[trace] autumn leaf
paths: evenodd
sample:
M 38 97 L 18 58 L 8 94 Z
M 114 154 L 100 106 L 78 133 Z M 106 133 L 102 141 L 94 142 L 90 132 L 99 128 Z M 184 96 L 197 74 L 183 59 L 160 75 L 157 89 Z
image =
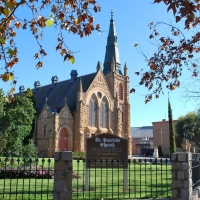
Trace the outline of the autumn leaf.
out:
M 73 65 L 75 61 L 75 59 L 72 55 L 68 54 L 67 53 L 64 57 L 64 62 L 67 58 Z
M 4 82 L 6 82 L 10 80 L 13 80 L 13 74 L 11 73 L 4 73 L 6 74 L 2 74 L 1 77 Z
M 14 56 L 16 56 L 16 50 L 17 49 L 13 50 L 9 48 L 7 52 L 7 54 L 9 54 L 11 58 Z
M 176 16 L 176 23 L 180 21 L 181 19 L 181 17 L 180 16 Z
M 149 37 L 150 39 L 154 38 L 153 34 L 152 33 Z
M 198 76 L 197 72 L 193 72 L 193 75 L 191 76 L 196 77 Z
M 130 93 L 135 93 L 136 90 L 133 88 L 130 90 Z
M 36 68 L 38 69 L 42 67 L 43 67 L 44 63 L 40 61 L 36 64 Z
M 135 72 L 136 75 L 139 75 L 141 73 L 139 72 Z
M 54 23 L 52 19 L 49 19 L 45 22 L 46 26 L 51 27 L 52 27 L 52 26 Z
M 78 32 L 77 28 L 75 27 L 71 27 L 71 30 L 74 34 Z
M 5 39 L 1 37 L 0 38 L 0 43 L 5 43 Z
M 170 90 L 175 90 L 175 88 L 171 83 L 170 86 Z
M 6 1 L 6 6 L 12 10 L 13 10 L 16 4 L 17 3 L 13 0 L 8 0 L 10 1 Z
M 78 23 L 78 19 L 77 17 L 74 21 L 74 25 L 77 25 Z
M 6 17 L 11 14 L 11 11 L 6 8 L 4 8 L 3 11 L 3 13 Z
M 66 53 L 66 49 L 62 49 L 60 52 L 60 53 L 62 56 Z
M 96 30 L 99 30 L 100 28 L 100 24 L 96 24 Z
M 69 59 L 69 60 L 73 65 L 75 61 L 75 59 L 72 55 Z
M 34 55 L 35 59 L 39 59 L 39 54 L 38 53 L 34 53 L 36 54 Z
M 187 56 L 190 58 L 193 58 L 193 55 L 191 54 Z
M 193 63 L 192 65 L 195 69 L 197 65 L 197 64 Z
M 21 23 L 17 22 L 15 22 L 15 27 L 18 29 L 22 26 Z
M 157 68 L 155 63 L 152 63 L 150 66 L 150 67 L 152 70 L 156 70 Z

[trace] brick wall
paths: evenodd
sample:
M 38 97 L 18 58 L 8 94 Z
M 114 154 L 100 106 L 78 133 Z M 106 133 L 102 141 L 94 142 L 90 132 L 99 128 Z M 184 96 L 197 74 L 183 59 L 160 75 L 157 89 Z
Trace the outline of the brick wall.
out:
M 157 147 L 160 145 L 162 148 L 163 153 L 165 156 L 169 156 L 169 121 L 161 121 L 157 122 L 152 122 L 153 126 L 153 144 L 156 148 Z M 176 133 L 175 130 L 175 123 L 178 121 L 176 120 L 173 121 L 174 127 L 174 133 Z

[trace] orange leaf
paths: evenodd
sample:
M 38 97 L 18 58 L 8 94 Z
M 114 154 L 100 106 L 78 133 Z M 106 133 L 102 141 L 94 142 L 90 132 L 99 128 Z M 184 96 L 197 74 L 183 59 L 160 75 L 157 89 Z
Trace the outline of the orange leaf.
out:
M 96 24 L 96 30 L 99 30 L 100 28 L 100 24 Z
M 74 34 L 78 32 L 77 28 L 75 27 L 71 27 L 71 30 Z
M 175 90 L 175 88 L 171 83 L 170 86 L 170 90 Z
M 157 68 L 155 63 L 152 63 L 150 66 L 150 67 L 152 70 L 156 70 L 156 68 Z
M 21 23 L 17 22 L 15 22 L 15 27 L 18 29 L 22 26 Z
M 60 52 L 60 53 L 62 56 L 66 53 L 66 49 L 62 49 Z
M 38 53 L 34 53 L 36 54 L 34 55 L 35 59 L 39 59 L 39 54 Z
M 43 67 L 43 65 L 44 63 L 40 61 L 36 64 L 36 68 L 38 69 L 42 67 Z

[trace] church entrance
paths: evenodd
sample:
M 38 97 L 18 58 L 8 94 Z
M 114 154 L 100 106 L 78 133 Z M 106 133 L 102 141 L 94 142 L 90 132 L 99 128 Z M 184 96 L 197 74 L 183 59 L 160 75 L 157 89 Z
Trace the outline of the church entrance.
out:
M 68 150 L 68 133 L 66 129 L 64 128 L 60 131 L 59 144 L 59 149 L 60 151 L 64 151 Z

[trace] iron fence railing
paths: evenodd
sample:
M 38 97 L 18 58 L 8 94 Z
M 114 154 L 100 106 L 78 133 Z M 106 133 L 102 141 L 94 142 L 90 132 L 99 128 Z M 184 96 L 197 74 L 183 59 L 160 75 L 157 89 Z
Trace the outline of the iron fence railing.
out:
M 200 161 L 198 157 L 195 157 L 195 153 L 193 156 L 193 159 L 191 160 L 192 164 L 192 168 L 191 166 L 192 172 L 192 185 L 193 189 L 194 189 L 200 186 Z
M 53 199 L 53 181 L 54 171 L 53 167 L 54 163 L 51 159 L 37 159 L 33 160 L 31 159 L 9 158 L 0 158 L 0 199 L 13 199 L 11 200 L 18 199 L 23 200 L 27 199 L 42 200 Z
M 78 160 L 73 162 L 73 185 L 72 198 L 75 199 L 125 199 L 158 198 L 162 197 L 167 198 L 171 198 L 172 192 L 172 179 L 171 164 L 168 159 L 145 159 L 123 160 L 125 167 L 125 162 L 128 162 L 128 168 L 115 167 L 121 162 L 118 160 L 93 160 L 95 161 L 88 160 L 87 162 L 93 162 L 93 167 L 86 168 L 86 160 L 84 159 L 76 159 Z M 105 165 L 110 167 L 105 169 Z

